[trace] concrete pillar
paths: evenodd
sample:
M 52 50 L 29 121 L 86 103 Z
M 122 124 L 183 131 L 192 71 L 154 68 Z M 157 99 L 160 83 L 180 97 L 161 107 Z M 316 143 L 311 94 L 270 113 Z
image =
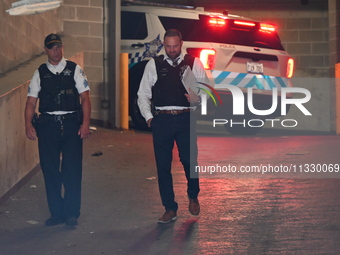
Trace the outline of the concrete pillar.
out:
M 329 49 L 330 73 L 330 77 L 336 77 L 335 65 L 340 62 L 340 0 L 328 0 L 329 14 Z M 331 105 L 331 121 L 331 131 L 338 133 L 340 122 L 340 110 L 338 105 L 340 105 L 338 102 L 340 101 L 340 89 L 336 86 L 340 86 L 340 82 L 336 82 L 331 85 L 331 92 L 333 91 L 335 93 L 331 93 L 331 99 L 330 97 Z M 336 78 L 340 80 L 340 77 Z
M 109 41 L 109 76 L 108 74 L 109 82 L 109 100 L 110 104 L 109 111 L 109 120 L 112 127 L 120 127 L 120 104 L 119 102 L 120 88 L 119 84 L 120 80 L 119 73 L 120 75 L 120 56 L 121 24 L 120 26 L 121 18 L 121 4 L 121 0 L 115 0 L 113 1 L 108 1 L 109 19 L 109 29 L 108 33 L 109 37 L 108 43 Z

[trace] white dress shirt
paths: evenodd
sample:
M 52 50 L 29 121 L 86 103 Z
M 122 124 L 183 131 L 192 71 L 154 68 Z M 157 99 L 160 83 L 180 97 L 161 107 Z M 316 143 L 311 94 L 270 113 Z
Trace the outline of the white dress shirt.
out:
M 142 115 L 146 121 L 153 117 L 151 110 L 152 86 L 154 86 L 158 78 L 156 69 L 155 60 L 151 59 L 146 65 L 138 93 L 138 100 L 137 102 L 140 109 Z M 203 65 L 199 59 L 195 58 L 192 70 L 197 82 L 201 82 L 209 85 L 209 81 L 206 75 Z M 181 110 L 189 108 L 195 109 L 195 107 L 171 106 L 163 106 L 161 107 L 156 107 L 156 109 L 163 110 Z M 172 61 L 165 53 L 164 58 L 170 65 L 172 65 Z M 184 59 L 183 53 L 180 53 L 178 64 L 180 64 Z M 198 95 L 202 92 L 198 89 L 193 92 Z M 196 87 L 201 87 L 198 83 Z

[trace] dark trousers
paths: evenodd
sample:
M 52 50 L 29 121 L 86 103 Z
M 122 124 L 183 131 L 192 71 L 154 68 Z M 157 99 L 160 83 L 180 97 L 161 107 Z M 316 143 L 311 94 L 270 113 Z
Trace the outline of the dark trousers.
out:
M 173 181 L 171 171 L 172 153 L 175 141 L 178 148 L 180 160 L 184 168 L 185 174 L 187 181 L 187 193 L 189 197 L 194 199 L 197 198 L 199 191 L 199 182 L 198 175 L 194 173 L 195 166 L 197 165 L 197 146 L 196 121 L 193 116 L 190 119 L 190 113 L 186 112 L 177 115 L 165 114 L 156 115 L 152 121 L 152 127 L 154 150 L 158 175 L 158 181 L 160 194 L 162 201 L 162 203 L 166 210 L 170 210 L 177 211 L 178 205 L 175 201 L 175 197 L 173 187 Z
M 81 192 L 82 168 L 82 140 L 78 134 L 80 123 L 76 117 L 63 120 L 60 122 L 42 113 L 39 118 L 38 131 L 38 140 L 40 163 L 44 177 L 48 206 L 52 217 L 69 217 L 73 216 L 77 218 L 80 216 Z M 62 185 L 64 189 L 64 194 L 62 191 Z

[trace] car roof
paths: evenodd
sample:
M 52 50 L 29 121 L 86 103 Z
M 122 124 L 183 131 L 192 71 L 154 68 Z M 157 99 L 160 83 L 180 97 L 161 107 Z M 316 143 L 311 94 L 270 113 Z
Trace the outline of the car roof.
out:
M 216 17 L 222 17 L 226 19 L 235 19 L 253 21 L 257 21 L 252 19 L 236 15 L 229 14 L 225 16 L 223 13 L 204 11 L 203 7 L 199 7 L 195 8 L 190 6 L 180 6 L 176 5 L 172 6 L 161 6 L 139 5 L 129 5 L 127 6 L 123 6 L 120 8 L 124 11 L 142 12 L 149 13 L 159 16 L 174 17 L 192 19 L 199 19 L 199 15 L 204 15 Z

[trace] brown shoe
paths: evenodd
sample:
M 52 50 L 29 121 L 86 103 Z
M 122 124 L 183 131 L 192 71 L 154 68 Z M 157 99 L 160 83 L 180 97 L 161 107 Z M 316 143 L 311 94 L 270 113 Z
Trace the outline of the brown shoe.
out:
M 200 211 L 200 205 L 198 199 L 193 199 L 189 198 L 189 211 L 191 214 L 196 216 L 199 215 Z
M 167 210 L 163 215 L 160 219 L 159 217 L 158 223 L 168 223 L 172 221 L 175 221 L 177 218 L 177 214 L 176 212 L 171 210 Z

